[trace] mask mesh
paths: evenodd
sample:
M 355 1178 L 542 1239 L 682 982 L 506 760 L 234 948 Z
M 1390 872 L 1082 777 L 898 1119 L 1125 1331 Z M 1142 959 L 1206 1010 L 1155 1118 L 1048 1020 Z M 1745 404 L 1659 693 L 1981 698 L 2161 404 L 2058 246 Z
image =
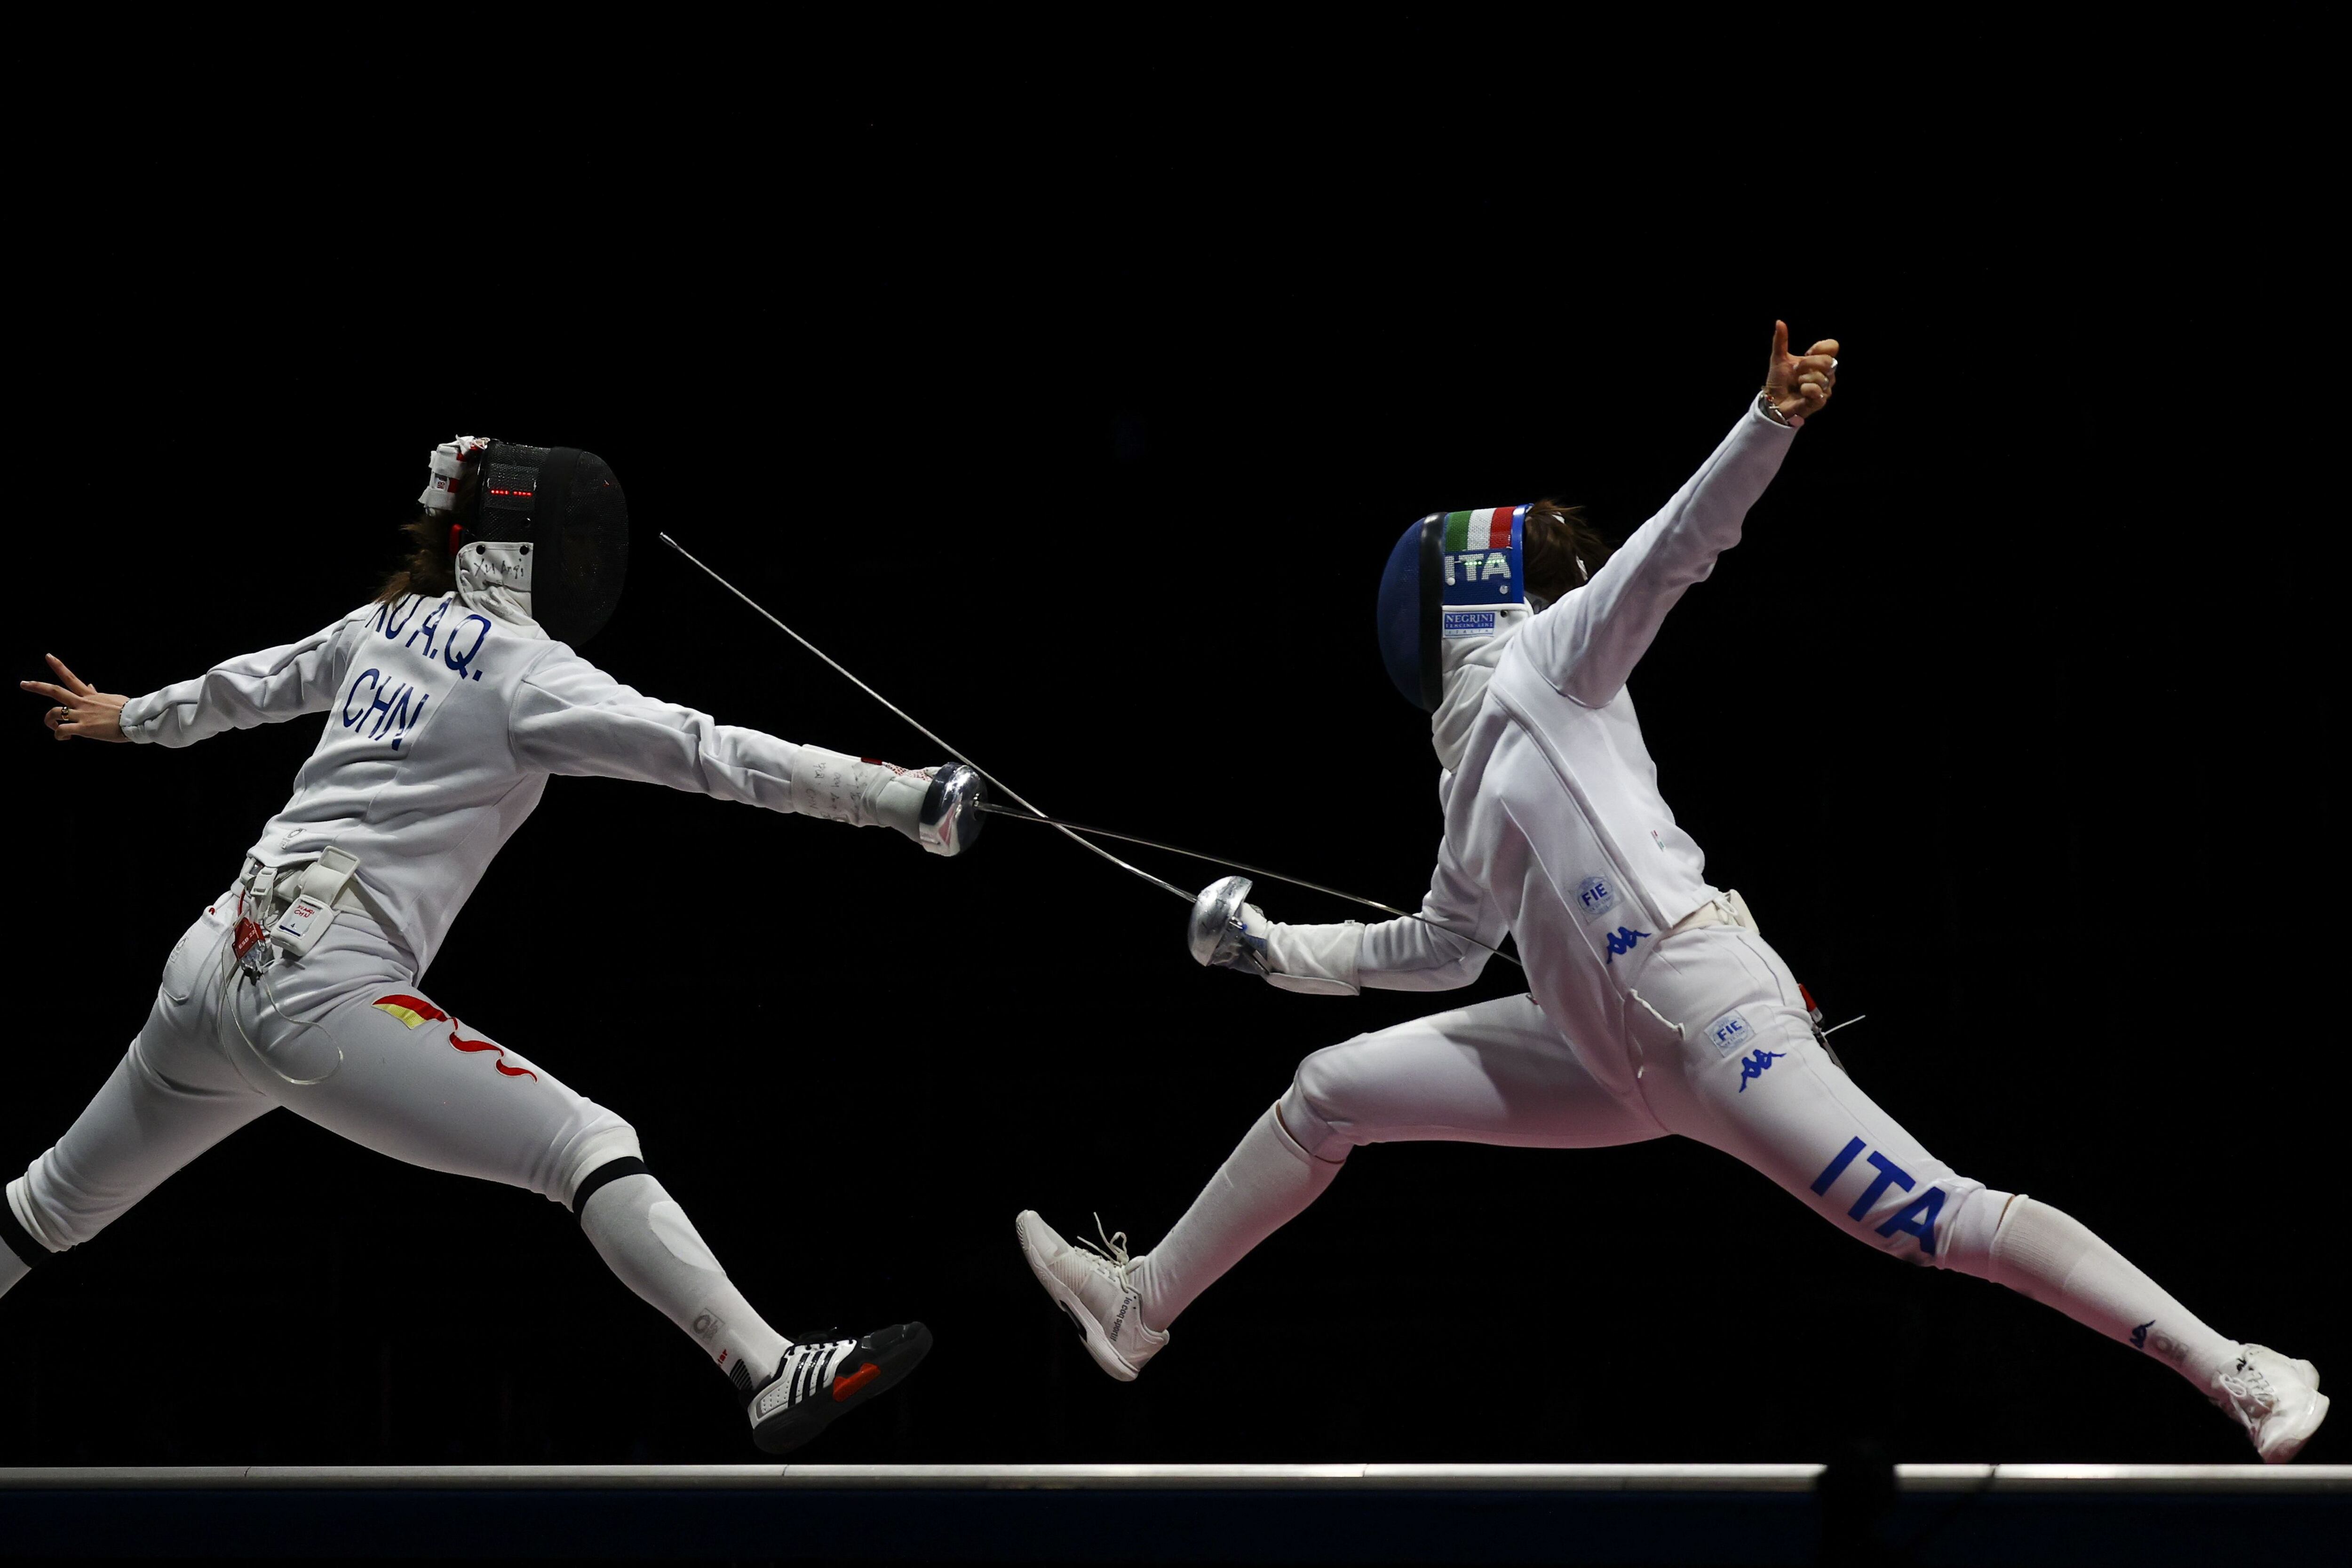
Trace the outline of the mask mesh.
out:
M 568 447 L 539 448 L 499 442 L 486 455 L 482 476 L 474 492 L 469 537 L 492 542 L 524 542 L 532 549 L 531 615 L 552 637 L 574 644 L 585 642 L 603 627 L 616 606 L 625 582 L 628 548 L 627 511 L 625 496 L 610 466 L 593 454 Z

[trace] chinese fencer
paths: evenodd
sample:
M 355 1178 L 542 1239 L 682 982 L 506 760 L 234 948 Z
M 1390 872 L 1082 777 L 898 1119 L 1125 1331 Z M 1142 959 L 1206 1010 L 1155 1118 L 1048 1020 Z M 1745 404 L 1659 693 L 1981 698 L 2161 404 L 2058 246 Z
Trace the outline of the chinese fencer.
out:
M 1171 1325 L 1209 1285 L 1324 1191 L 1359 1145 L 1420 1139 L 1567 1149 L 1685 1135 L 1740 1158 L 1856 1240 L 1911 1262 L 1964 1271 L 2013 1289 L 2171 1367 L 2239 1424 L 2264 1461 L 2290 1460 L 2320 1426 L 2328 1406 L 2314 1365 L 2216 1333 L 2084 1225 L 2054 1205 L 1966 1178 L 1936 1157 L 1846 1075 L 1818 1030 L 1819 1015 L 1738 894 L 1708 883 L 1700 850 L 1662 800 L 1626 683 L 1674 605 L 1732 545 L 1801 425 L 1828 404 L 1837 378 L 1834 340 L 1794 356 L 1776 322 L 1765 386 L 1694 476 L 1612 555 L 1576 513 L 1549 503 L 1433 516 L 1409 528 L 1390 559 L 1379 604 L 1383 656 L 1402 692 L 1431 716 L 1444 814 L 1442 844 L 1420 918 L 1304 926 L 1268 921 L 1236 876 L 1203 892 L 1192 927 L 1194 956 L 1297 991 L 1353 995 L 1362 987 L 1434 991 L 1469 984 L 1507 932 L 1516 939 L 1532 993 L 1444 1011 L 1314 1052 L 1155 1249 L 1131 1256 L 1120 1233 L 1074 1248 L 1031 1210 L 1016 1219 L 1028 1266 L 1111 1377 L 1131 1381 L 1169 1342 Z
M 787 741 L 642 695 L 575 653 L 614 608 L 627 562 L 626 502 L 610 468 L 593 454 L 460 437 L 435 450 L 407 564 L 373 600 L 302 640 L 223 663 L 196 677 L 132 699 L 95 690 L 52 655 L 50 681 L 26 681 L 56 737 L 183 747 L 233 729 L 324 715 L 319 744 L 228 886 L 198 915 L 170 955 L 147 1019 L 118 1065 L 63 1137 L 7 1185 L 0 1214 L 0 1293 L 59 1252 L 85 1242 L 214 1144 L 280 1105 L 367 1148 L 425 1167 L 527 1187 L 572 1209 L 590 1241 L 624 1282 L 683 1330 L 731 1380 L 761 1449 L 786 1452 L 906 1376 L 928 1352 L 931 1334 L 919 1322 L 795 1343 L 776 1332 L 738 1291 L 684 1211 L 646 1165 L 632 1124 L 570 1087 L 547 1066 L 435 1003 L 420 980 L 494 855 L 536 807 L 554 773 L 640 780 L 773 810 L 894 830 L 936 854 L 957 854 L 977 830 L 978 779 L 961 767 L 912 771 Z

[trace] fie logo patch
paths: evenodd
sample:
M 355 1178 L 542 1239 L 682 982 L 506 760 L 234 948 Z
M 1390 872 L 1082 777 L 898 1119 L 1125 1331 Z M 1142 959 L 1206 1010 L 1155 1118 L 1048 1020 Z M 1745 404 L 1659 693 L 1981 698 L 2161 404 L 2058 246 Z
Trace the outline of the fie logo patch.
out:
M 1739 1011 L 1735 1010 L 1726 1014 L 1708 1026 L 1707 1034 L 1720 1056 L 1729 1056 L 1746 1050 L 1754 1031 Z
M 1612 909 L 1618 904 L 1618 895 L 1611 880 L 1599 876 L 1588 876 L 1578 885 L 1577 895 L 1580 915 L 1587 920 L 1596 918 Z

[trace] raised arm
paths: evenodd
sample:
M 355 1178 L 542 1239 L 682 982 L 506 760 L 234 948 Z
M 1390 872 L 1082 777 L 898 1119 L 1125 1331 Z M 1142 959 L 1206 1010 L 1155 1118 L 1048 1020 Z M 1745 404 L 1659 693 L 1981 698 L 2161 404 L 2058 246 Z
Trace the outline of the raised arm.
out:
M 1687 589 L 1709 576 L 1717 557 L 1738 542 L 1746 515 L 1776 473 L 1798 426 L 1826 405 L 1834 383 L 1837 341 L 1819 340 L 1802 357 L 1789 354 L 1785 323 L 1776 322 L 1764 390 L 1707 460 L 1659 512 L 1642 526 L 1586 584 L 1530 623 L 1521 640 L 1526 652 L 1566 695 L 1590 707 L 1612 701 L 1655 635 L 1664 617 Z
M 936 853 L 958 853 L 976 832 L 976 819 L 952 788 L 950 769 L 912 770 L 786 741 L 755 729 L 722 725 L 702 712 L 647 697 L 577 656 L 558 651 L 545 658 L 520 682 L 509 719 L 509 740 L 519 762 L 548 772 L 648 782 L 782 812 L 806 814 L 862 826 L 888 826 Z
M 44 720 L 59 739 L 79 737 L 185 746 L 230 728 L 247 728 L 326 710 L 339 682 L 345 657 L 338 634 L 351 622 L 347 617 L 299 642 L 224 661 L 201 675 L 134 699 L 96 691 L 52 654 L 47 661 L 64 685 L 35 681 L 20 682 L 20 688 L 55 701 Z

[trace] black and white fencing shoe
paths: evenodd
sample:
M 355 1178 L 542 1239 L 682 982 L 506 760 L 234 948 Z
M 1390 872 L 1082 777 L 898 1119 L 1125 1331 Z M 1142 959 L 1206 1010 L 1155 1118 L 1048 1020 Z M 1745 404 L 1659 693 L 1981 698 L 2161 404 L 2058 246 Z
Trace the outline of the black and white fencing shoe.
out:
M 2318 1392 L 2319 1374 L 2312 1362 L 2286 1357 L 2264 1346 L 2244 1343 L 2235 1365 L 2221 1374 L 2211 1400 L 2242 1427 L 2264 1463 L 2284 1463 L 2294 1458 L 2325 1419 L 2331 1400 Z
M 888 1326 L 857 1339 L 819 1338 L 789 1346 L 775 1375 L 744 1396 L 755 1443 L 764 1453 L 778 1454 L 792 1451 L 818 1436 L 834 1419 L 897 1385 L 919 1364 L 931 1347 L 934 1336 L 919 1322 Z

